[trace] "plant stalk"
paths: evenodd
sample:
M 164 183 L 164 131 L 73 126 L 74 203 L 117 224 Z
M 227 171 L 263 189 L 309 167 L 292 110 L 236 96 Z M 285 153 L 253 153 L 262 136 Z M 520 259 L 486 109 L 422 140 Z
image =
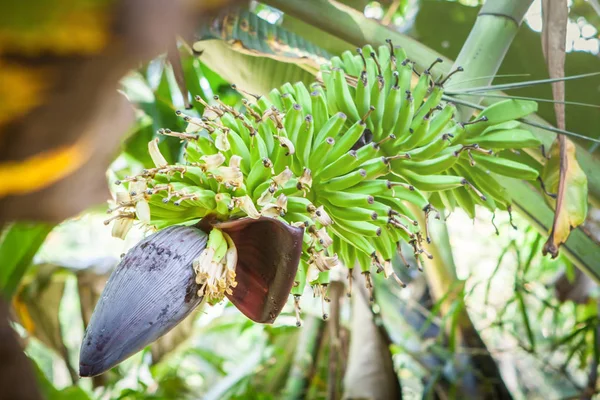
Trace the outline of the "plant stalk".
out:
M 449 81 L 453 82 L 453 88 L 467 89 L 472 87 L 485 86 L 492 82 L 508 50 L 518 31 L 522 21 L 533 0 L 497 0 L 486 2 L 482 7 L 474 25 L 455 62 L 453 69 L 460 67 L 464 68 L 464 72 L 454 75 Z M 469 120 L 473 112 L 471 108 L 459 106 L 459 111 L 463 121 Z M 477 104 L 481 103 L 481 98 L 471 101 Z M 480 77 L 489 77 L 485 79 L 473 80 Z
M 324 321 L 318 318 L 312 316 L 305 319 L 300 338 L 298 343 L 289 375 L 284 391 L 284 398 L 289 399 L 300 399 L 305 398 L 306 392 L 315 369 L 316 359 L 324 331 L 325 325 Z

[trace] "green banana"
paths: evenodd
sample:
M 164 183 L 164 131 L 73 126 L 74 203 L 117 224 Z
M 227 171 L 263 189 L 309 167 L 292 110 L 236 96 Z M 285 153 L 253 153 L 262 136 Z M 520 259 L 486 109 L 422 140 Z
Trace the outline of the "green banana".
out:
M 405 178 L 410 184 L 414 185 L 417 189 L 425 191 L 437 191 L 453 189 L 465 185 L 465 178 L 460 176 L 444 175 L 420 175 L 407 170 L 402 170 L 399 175 Z
M 330 180 L 322 184 L 324 190 L 332 192 L 342 191 L 357 184 L 362 181 L 366 179 L 367 173 L 364 169 L 359 169 L 342 176 L 337 177 Z
M 525 164 L 520 163 L 510 160 L 498 157 L 481 155 L 482 154 L 472 154 L 473 159 L 483 168 L 498 174 L 520 179 L 533 180 L 539 176 L 539 172 Z
M 368 208 L 371 203 L 375 202 L 373 196 L 367 195 L 358 194 L 346 192 L 339 192 L 335 193 L 329 192 L 328 194 L 327 201 L 328 201 L 335 206 L 340 207 L 363 207 Z
M 343 69 L 337 69 L 337 68 L 333 70 L 333 79 L 334 87 L 337 97 L 337 104 L 338 108 L 354 121 L 361 120 L 348 85 L 346 79 Z
M 530 132 L 526 130 L 518 129 L 512 129 L 510 130 L 494 131 L 485 135 L 470 138 L 465 141 L 466 144 L 477 144 L 482 147 L 486 148 L 501 149 L 519 149 L 529 147 L 536 147 L 541 145 L 541 141 Z

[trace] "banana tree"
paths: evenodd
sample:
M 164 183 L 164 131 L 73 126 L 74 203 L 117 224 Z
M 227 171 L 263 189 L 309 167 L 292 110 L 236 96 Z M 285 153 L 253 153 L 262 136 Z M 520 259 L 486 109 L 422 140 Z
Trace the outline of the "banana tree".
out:
M 127 188 L 118 193 L 113 215 L 115 236 L 125 236 L 134 220 L 161 230 L 135 247 L 116 270 L 88 330 L 82 353 L 82 374 L 93 375 L 107 369 L 167 331 L 201 303 L 217 303 L 226 296 L 252 320 L 271 323 L 280 312 L 289 293 L 300 296 L 309 284 L 325 299 L 330 270 L 340 263 L 350 266 L 357 260 L 366 286 L 372 290 L 371 270 L 399 280 L 390 264 L 399 242 L 408 243 L 418 263 L 430 257 L 426 244 L 431 238 L 426 219 L 439 208 L 460 207 L 473 214 L 475 205 L 510 211 L 512 203 L 547 227 L 549 210 L 506 191 L 503 178 L 496 181 L 491 176 L 538 178 L 543 159 L 534 148 L 549 141 L 546 131 L 522 129 L 520 120 L 534 124 L 535 103 L 518 100 L 498 102 L 471 119 L 464 107 L 477 108 L 477 104 L 444 94 L 444 86 L 465 69 L 470 76 L 493 75 L 529 4 L 508 1 L 485 6 L 472 34 L 475 39 L 484 25 L 502 41 L 486 59 L 478 59 L 480 42 L 469 40 L 452 73 L 443 58 L 411 39 L 387 30 L 335 2 L 315 2 L 267 1 L 288 13 L 316 25 L 361 48 L 358 53 L 332 57 L 307 44 L 296 45 L 290 53 L 289 43 L 273 40 L 272 33 L 254 29 L 251 16 L 221 19 L 223 32 L 233 37 L 232 48 L 247 50 L 244 39 L 270 44 L 271 57 L 308 61 L 309 68 L 295 69 L 304 83 L 277 83 L 270 87 L 263 81 L 246 77 L 234 87 L 246 96 L 244 112 L 216 99 L 196 98 L 206 115 L 177 111 L 184 127 L 179 132 L 165 126 L 159 134 L 186 142 L 183 160 L 166 158 L 154 138 L 147 146 L 152 165 L 141 173 L 118 181 Z M 579 228 L 564 247 L 579 266 L 596 275 L 597 246 L 589 252 L 577 251 L 591 242 Z M 109 313 L 116 303 L 132 306 L 130 325 L 138 331 L 135 340 L 123 339 L 122 321 Z M 163 279 L 156 258 L 177 268 L 184 266 L 182 274 Z M 536 157 L 537 164 L 513 156 L 503 149 L 522 149 Z M 123 290 L 125 282 L 147 288 L 133 299 Z M 169 307 L 158 309 L 156 283 L 160 281 Z M 327 12 L 347 22 L 325 27 L 323 21 Z M 255 238 L 274 233 L 272 246 L 262 246 Z M 527 184 L 518 181 L 513 187 L 536 194 Z M 192 46 L 195 51 L 215 56 L 211 48 Z M 317 73 L 317 83 L 308 84 L 314 77 L 304 72 Z M 405 201 L 418 207 L 416 213 L 405 205 Z M 180 248 L 181 239 L 192 245 Z M 584 158 L 583 170 L 591 168 Z

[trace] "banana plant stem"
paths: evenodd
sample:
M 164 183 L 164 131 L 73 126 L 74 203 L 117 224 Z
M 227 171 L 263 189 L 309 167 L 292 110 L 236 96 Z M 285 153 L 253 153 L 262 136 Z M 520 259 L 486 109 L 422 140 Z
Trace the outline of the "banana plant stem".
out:
M 492 82 L 510 46 L 518 31 L 522 21 L 533 0 L 497 0 L 495 1 L 487 1 L 482 7 L 474 25 L 454 64 L 454 69 L 462 67 L 465 71 L 452 77 L 447 82 L 456 82 L 460 79 L 460 83 L 454 83 L 453 88 L 462 90 L 474 87 L 486 86 Z M 473 110 L 467 107 L 458 107 L 462 120 L 466 121 L 471 117 Z M 471 98 L 471 102 L 480 103 L 482 98 L 476 99 Z M 484 77 L 488 78 L 475 81 L 473 78 Z

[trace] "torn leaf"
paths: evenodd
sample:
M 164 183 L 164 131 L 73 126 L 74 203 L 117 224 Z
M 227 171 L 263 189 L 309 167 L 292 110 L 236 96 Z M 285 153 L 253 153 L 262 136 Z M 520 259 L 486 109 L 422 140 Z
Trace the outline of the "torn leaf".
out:
M 588 194 L 587 177 L 579 165 L 576 158 L 576 146 L 569 140 L 565 140 L 566 153 L 564 173 L 565 179 L 565 192 L 560 207 L 556 208 L 557 200 L 545 195 L 546 202 L 556 211 L 555 221 L 549 237 L 542 250 L 544 255 L 550 253 L 554 259 L 558 254 L 558 247 L 567 240 L 571 230 L 584 222 L 587 214 L 587 198 Z M 560 179 L 560 148 L 558 141 L 554 141 L 550 154 L 551 158 L 547 162 L 542 172 L 542 178 L 546 188 L 551 193 L 557 193 Z

